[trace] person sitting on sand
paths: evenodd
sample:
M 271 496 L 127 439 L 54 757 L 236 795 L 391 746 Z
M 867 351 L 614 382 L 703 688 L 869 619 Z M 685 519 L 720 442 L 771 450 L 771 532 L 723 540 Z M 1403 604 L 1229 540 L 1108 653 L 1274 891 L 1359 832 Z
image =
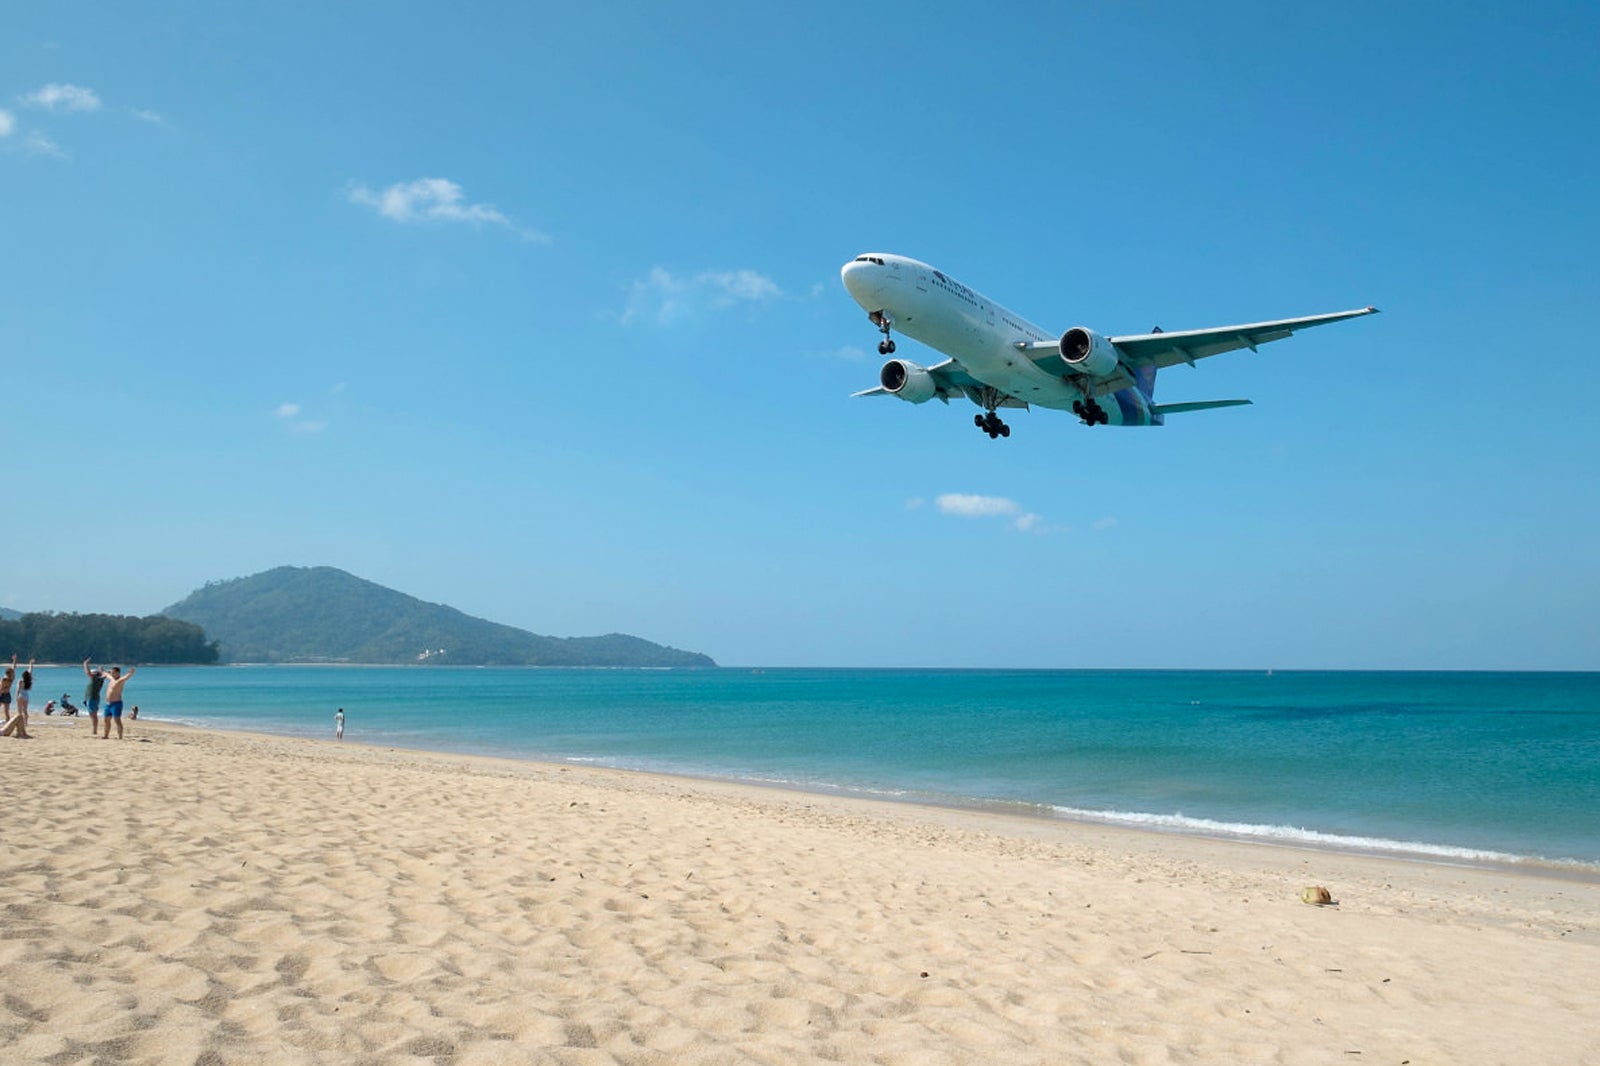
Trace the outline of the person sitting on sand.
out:
M 70 701 L 69 694 L 64 693 L 59 702 L 60 712 L 63 717 L 68 716 L 76 716 L 79 712 L 79 708 Z
M 136 667 L 130 668 L 127 674 L 123 674 L 118 666 L 112 666 L 105 687 L 106 702 L 104 719 L 105 723 L 102 739 L 109 739 L 113 720 L 116 724 L 118 739 L 123 739 L 122 711 L 123 707 L 122 693 L 126 683 L 136 671 Z
M 44 714 L 49 717 L 55 713 L 56 703 L 54 700 L 48 700 L 44 708 Z

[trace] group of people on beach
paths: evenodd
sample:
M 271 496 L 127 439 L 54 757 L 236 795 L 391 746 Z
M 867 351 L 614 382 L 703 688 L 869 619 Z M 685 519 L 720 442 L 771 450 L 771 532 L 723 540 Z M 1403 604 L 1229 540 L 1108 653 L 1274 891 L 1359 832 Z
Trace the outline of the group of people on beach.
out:
M 87 657 L 82 663 L 87 682 L 84 699 L 91 721 L 91 735 L 109 740 L 114 721 L 118 739 L 123 739 L 123 689 L 137 669 L 131 666 L 125 674 L 119 666 L 111 666 L 108 672 L 93 666 Z M 14 653 L 8 666 L 0 677 L 0 710 L 3 714 L 0 736 L 12 736 L 29 739 L 28 724 L 29 704 L 34 681 L 35 660 L 31 660 L 18 676 L 18 655 Z M 76 714 L 77 710 L 63 693 L 61 704 L 63 715 Z M 105 701 L 103 734 L 100 728 L 102 695 Z M 56 701 L 49 701 L 45 713 L 52 713 Z M 137 717 L 138 710 L 135 706 L 131 717 Z

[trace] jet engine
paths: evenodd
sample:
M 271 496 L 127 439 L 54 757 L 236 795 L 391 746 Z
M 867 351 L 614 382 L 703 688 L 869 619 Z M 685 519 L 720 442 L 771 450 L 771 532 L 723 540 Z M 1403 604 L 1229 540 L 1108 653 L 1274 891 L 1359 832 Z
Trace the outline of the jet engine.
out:
M 1060 355 L 1072 373 L 1086 374 L 1095 379 L 1107 377 L 1115 371 L 1119 363 L 1119 357 L 1116 348 L 1105 338 L 1083 327 L 1074 327 L 1063 334 L 1059 342 Z
M 922 366 L 904 359 L 892 359 L 884 364 L 880 372 L 880 384 L 886 391 L 907 402 L 920 404 L 936 396 L 937 387 L 934 377 Z

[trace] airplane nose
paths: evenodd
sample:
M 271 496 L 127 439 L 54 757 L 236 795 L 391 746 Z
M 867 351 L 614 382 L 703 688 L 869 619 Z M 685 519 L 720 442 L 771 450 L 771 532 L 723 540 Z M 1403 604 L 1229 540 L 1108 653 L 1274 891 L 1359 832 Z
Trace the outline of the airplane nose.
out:
M 860 260 L 854 260 L 843 265 L 841 269 L 841 277 L 843 284 L 854 300 L 865 307 L 872 298 L 870 291 L 872 287 L 869 280 L 871 264 Z

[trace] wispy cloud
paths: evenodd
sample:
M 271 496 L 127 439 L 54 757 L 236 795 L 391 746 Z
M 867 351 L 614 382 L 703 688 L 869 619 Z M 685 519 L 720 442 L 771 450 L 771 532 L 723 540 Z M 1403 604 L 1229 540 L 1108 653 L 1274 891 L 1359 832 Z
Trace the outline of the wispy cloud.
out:
M 1007 519 L 1010 525 L 1019 532 L 1044 532 L 1042 517 L 1034 513 L 1025 511 L 1020 504 L 1010 498 L 967 494 L 948 493 L 936 497 L 935 504 L 941 513 L 968 518 L 990 518 L 995 517 Z
M 22 142 L 24 149 L 29 153 L 61 159 L 66 158 L 66 154 L 57 143 L 40 131 L 34 130 L 29 132 Z
M 78 112 L 99 110 L 102 105 L 99 97 L 92 89 L 71 84 L 52 83 L 22 97 L 22 101 L 29 106 L 55 112 Z
M 274 416 L 292 433 L 316 433 L 326 428 L 327 422 L 323 420 L 301 418 L 302 409 L 300 404 L 285 401 L 274 410 Z
M 652 269 L 645 279 L 631 285 L 627 304 L 621 315 L 621 323 L 628 325 L 643 321 L 668 326 L 708 311 L 720 311 L 742 304 L 766 302 L 784 295 L 778 285 L 765 275 L 750 269 L 702 271 L 691 275 L 679 275 L 658 266 Z
M 104 109 L 103 101 L 92 88 L 68 83 L 51 83 L 14 98 L 22 108 L 35 112 L 46 112 L 50 118 L 97 112 Z M 18 149 L 28 154 L 61 158 L 68 156 L 49 131 L 26 119 L 19 121 L 17 114 L 0 108 L 0 140 L 17 133 L 23 134 L 14 142 Z M 148 124 L 165 125 L 165 119 L 155 111 L 126 107 L 115 112 L 120 115 L 124 113 Z
M 443 178 L 422 178 L 413 181 L 396 183 L 378 191 L 359 185 L 350 188 L 348 195 L 351 202 L 372 208 L 383 217 L 404 224 L 458 223 L 504 227 L 529 240 L 546 243 L 550 240 L 546 235 L 522 228 L 491 204 L 467 202 L 460 184 Z

